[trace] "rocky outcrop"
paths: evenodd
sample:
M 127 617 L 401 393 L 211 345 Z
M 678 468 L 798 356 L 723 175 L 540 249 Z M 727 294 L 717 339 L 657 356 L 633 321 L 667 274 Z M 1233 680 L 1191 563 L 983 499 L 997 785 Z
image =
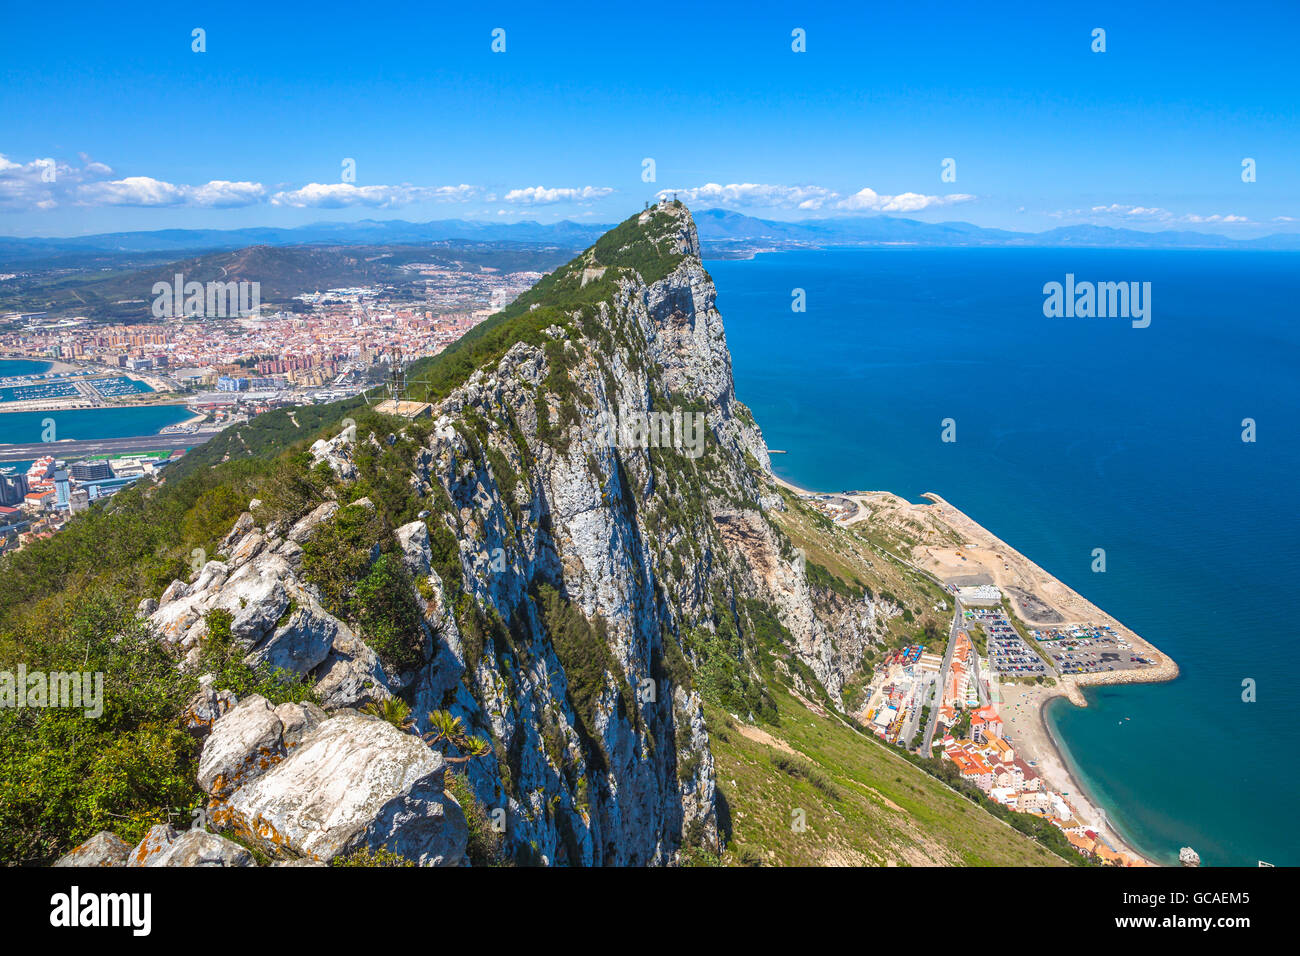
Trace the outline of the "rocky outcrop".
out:
M 206 674 L 199 678 L 200 690 L 187 706 L 182 719 L 184 727 L 199 740 L 206 738 L 214 723 L 237 703 L 237 699 L 233 693 L 226 689 L 216 690 L 213 674 Z
M 102 831 L 56 861 L 52 866 L 61 867 L 98 867 L 125 866 L 131 851 L 131 846 L 111 832 Z
M 152 866 L 156 860 L 162 857 L 179 837 L 178 831 L 169 824 L 158 824 L 150 829 L 143 839 L 128 854 L 126 866 L 141 867 Z
M 310 452 L 317 463 L 325 463 L 344 481 L 354 480 L 356 476 L 356 467 L 353 463 L 350 453 L 350 447 L 355 441 L 355 428 L 347 428 L 331 439 L 322 439 L 312 445 Z
M 247 656 L 248 664 L 255 666 L 262 665 L 297 676 L 309 674 L 328 658 L 336 640 L 348 640 L 341 634 L 346 626 L 312 602 L 288 609 L 284 623 Z
M 256 866 L 253 856 L 248 850 L 232 841 L 200 829 L 179 832 L 166 823 L 152 828 L 142 841 L 134 848 L 109 831 L 101 832 L 57 861 L 53 866 L 80 867 L 244 867 Z
M 445 759 L 414 736 L 399 731 L 382 721 L 346 711 L 325 721 L 304 737 L 293 753 L 256 778 L 244 784 L 215 808 L 213 819 L 272 856 L 326 861 L 361 849 L 386 849 L 423 865 L 456 865 L 463 861 L 469 835 L 461 808 L 444 790 Z
M 146 865 L 152 867 L 249 867 L 256 866 L 253 856 L 247 849 L 230 840 L 202 830 L 190 830 L 179 835 L 159 853 L 152 857 Z
M 285 756 L 284 727 L 278 715 L 265 698 L 254 695 L 243 700 L 215 723 L 204 745 L 198 766 L 198 783 L 205 792 L 216 798 L 222 798 L 260 776 L 281 760 Z
M 230 556 L 227 561 L 209 561 L 195 574 L 192 582 L 173 581 L 147 617 L 164 643 L 179 648 L 192 668 L 200 666 L 199 650 L 206 633 L 205 615 L 217 609 L 231 613 L 231 637 L 247 652 L 245 660 L 251 666 L 315 680 L 323 704 L 328 708 L 355 706 L 391 696 L 389 681 L 378 658 L 349 626 L 323 609 L 318 592 L 301 577 L 301 544 L 339 509 L 337 502 L 326 502 L 295 523 L 283 539 L 254 523 L 246 511 L 222 545 Z M 213 697 L 215 688 L 191 705 L 192 728 L 201 734 L 224 709 Z

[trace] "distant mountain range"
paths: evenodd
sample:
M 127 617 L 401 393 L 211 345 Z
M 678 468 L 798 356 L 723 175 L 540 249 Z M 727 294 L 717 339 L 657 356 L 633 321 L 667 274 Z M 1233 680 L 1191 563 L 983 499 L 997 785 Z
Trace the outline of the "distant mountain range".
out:
M 1155 232 L 1091 225 L 1062 226 L 1038 234 L 986 228 L 963 222 L 928 223 L 911 219 L 883 216 L 829 218 L 786 222 L 760 219 L 725 210 L 711 209 L 694 215 L 702 242 L 711 245 L 772 243 L 778 247 L 793 245 L 815 247 L 858 245 L 984 246 L 1157 248 L 1250 249 L 1300 250 L 1300 235 L 1279 234 L 1253 239 L 1239 240 L 1213 234 L 1170 230 Z
M 1300 234 L 1279 234 L 1251 239 L 1235 239 L 1208 233 L 1168 230 L 1155 232 L 1091 225 L 1062 226 L 1039 234 L 986 228 L 963 222 L 930 223 L 884 215 L 817 219 L 789 222 L 761 219 L 722 209 L 707 209 L 694 216 L 706 255 L 730 257 L 750 254 L 759 249 L 869 245 L 1107 247 L 1111 248 L 1300 250 Z M 114 233 L 68 238 L 0 238 L 0 265 L 106 253 L 127 254 L 235 249 L 252 246 L 413 244 L 465 240 L 477 242 L 546 244 L 569 250 L 585 248 L 611 227 L 607 224 L 579 223 L 567 220 L 551 224 L 532 222 L 492 223 L 453 219 L 416 223 L 399 220 L 365 220 L 348 223 L 318 223 L 294 228 L 184 229 Z

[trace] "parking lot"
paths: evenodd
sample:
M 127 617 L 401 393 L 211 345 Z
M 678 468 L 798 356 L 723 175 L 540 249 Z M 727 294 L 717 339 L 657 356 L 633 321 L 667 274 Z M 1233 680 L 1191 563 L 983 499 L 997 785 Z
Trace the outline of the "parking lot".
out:
M 1035 639 L 1053 659 L 1058 669 L 1064 674 L 1099 673 L 1134 669 L 1154 662 L 1139 653 L 1107 626 L 1091 624 L 1066 628 L 1045 628 L 1031 632 Z
M 1032 677 L 1047 674 L 1047 668 L 1035 652 L 1028 646 L 1002 612 L 996 610 L 980 609 L 968 609 L 967 614 L 968 621 L 979 624 L 983 627 L 987 641 L 987 657 L 990 667 L 1000 675 L 1012 677 Z

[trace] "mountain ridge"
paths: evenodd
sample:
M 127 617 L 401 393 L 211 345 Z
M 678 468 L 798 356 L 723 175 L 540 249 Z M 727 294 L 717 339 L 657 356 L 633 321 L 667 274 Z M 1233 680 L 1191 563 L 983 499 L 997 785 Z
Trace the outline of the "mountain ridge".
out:
M 398 852 L 416 861 L 601 865 L 743 861 L 737 846 L 791 860 L 834 862 L 851 849 L 863 862 L 1060 862 L 1069 848 L 1037 846 L 882 747 L 868 736 L 854 737 L 844 698 L 882 650 L 935 625 L 936 586 L 848 547 L 849 539 L 774 485 L 759 425 L 736 397 L 725 333 L 691 213 L 674 202 L 635 214 L 447 352 L 411 369 L 409 399 L 433 401 L 432 419 L 393 419 L 355 403 L 302 415 L 272 413 L 222 434 L 156 484 L 125 492 L 51 540 L 5 560 L 15 585 L 0 602 L 0 647 L 67 655 L 86 638 L 76 607 L 121 598 L 95 632 L 183 663 L 176 677 L 192 698 L 180 717 L 198 741 L 198 795 L 183 789 L 102 803 L 114 816 L 75 811 L 61 832 L 85 837 L 130 818 L 141 859 L 180 840 L 155 820 L 160 800 L 186 800 L 227 840 L 270 862 Z M 814 773 L 733 738 L 793 733 L 814 714 L 837 744 L 832 766 Z M 12 810 L 59 799 L 0 774 L 0 829 L 35 855 L 51 845 Z M 406 786 L 377 792 L 330 788 L 303 754 L 336 753 L 344 776 L 380 760 Z M 361 826 L 337 831 L 308 821 L 339 817 L 344 808 Z M 811 820 L 812 836 L 784 835 L 796 810 Z M 762 793 L 777 783 L 798 805 L 768 806 Z M 416 732 L 438 743 L 441 760 L 410 746 Z M 388 730 L 355 719 L 358 708 L 384 715 Z M 720 776 L 712 741 L 717 732 L 729 776 Z M 747 822 L 773 814 L 786 822 L 774 830 Z M 1 747 L 28 747 L 27 735 L 3 735 Z M 920 816 L 896 818 L 899 807 L 919 799 Z M 683 439 L 682 421 L 698 425 L 699 444 Z M 78 565 L 61 570 L 57 553 L 77 554 Z M 142 731 L 128 721 L 122 747 Z M 98 847 L 126 845 L 100 833 Z
M 1300 235 L 1281 232 L 1245 240 L 1189 230 L 1162 229 L 1153 231 L 1087 224 L 1061 226 L 1038 233 L 983 227 L 960 221 L 932 223 L 889 215 L 853 216 L 785 221 L 759 218 L 715 207 L 696 214 L 697 227 L 706 252 L 725 252 L 724 244 L 763 239 L 821 245 L 895 244 L 1017 246 L 1076 246 L 1121 248 L 1300 249 Z M 357 245 L 451 241 L 547 243 L 578 249 L 598 239 L 613 225 L 573 222 L 539 223 L 531 220 L 503 223 L 458 219 L 418 222 L 368 219 L 355 222 L 323 222 L 294 227 L 252 227 L 228 230 L 173 229 L 100 234 L 77 237 L 26 238 L 0 236 L 0 260 L 14 263 L 59 253 L 193 251 L 204 249 L 233 249 L 253 245 Z

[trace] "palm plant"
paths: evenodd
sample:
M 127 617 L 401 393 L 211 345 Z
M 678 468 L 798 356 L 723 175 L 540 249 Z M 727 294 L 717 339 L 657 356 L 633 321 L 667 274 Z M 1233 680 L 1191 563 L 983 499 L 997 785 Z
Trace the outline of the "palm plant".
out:
M 405 702 L 398 698 L 389 698 L 382 701 L 371 701 L 361 708 L 361 712 L 368 715 L 377 717 L 389 723 L 404 733 L 410 733 L 416 724 L 411 717 L 411 708 Z
M 484 739 L 466 734 L 463 729 L 462 719 L 445 710 L 429 712 L 428 717 L 431 730 L 421 737 L 431 746 L 437 747 L 445 753 L 448 746 L 454 747 L 461 752 L 461 756 L 445 758 L 450 762 L 462 763 L 476 757 L 484 756 L 492 751 L 491 745 Z

